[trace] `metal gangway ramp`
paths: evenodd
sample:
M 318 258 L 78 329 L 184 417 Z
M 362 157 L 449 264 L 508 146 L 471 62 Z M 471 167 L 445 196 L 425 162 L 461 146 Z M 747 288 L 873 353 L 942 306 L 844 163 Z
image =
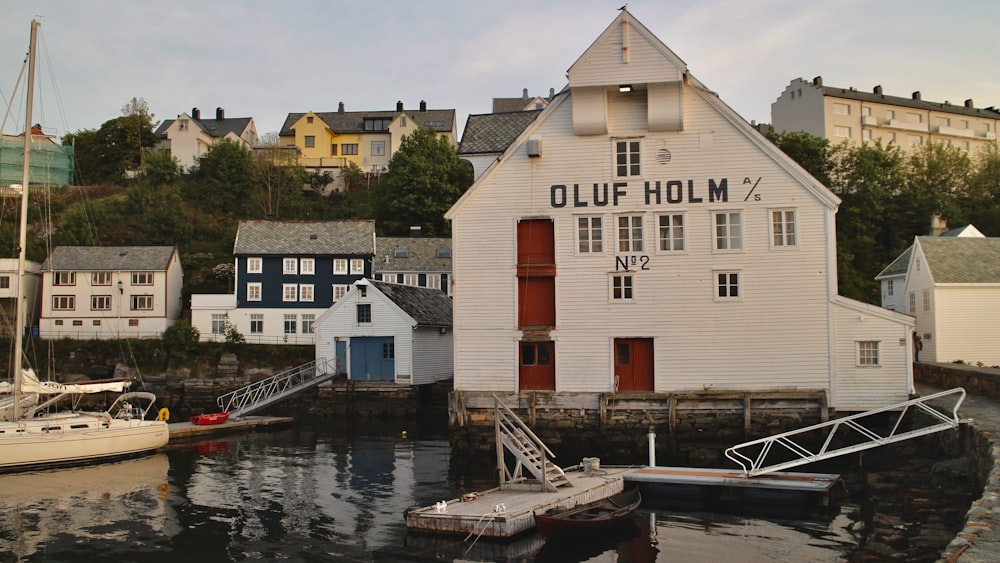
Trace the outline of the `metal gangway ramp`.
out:
M 304 390 L 312 388 L 324 382 L 334 378 L 337 374 L 326 358 L 290 369 L 218 397 L 216 402 L 223 411 L 227 411 L 235 418 L 255 412 L 288 398 Z
M 784 433 L 739 444 L 726 450 L 724 455 L 742 467 L 744 476 L 749 478 L 838 456 L 857 452 L 933 433 L 957 428 L 962 421 L 958 416 L 958 409 L 967 394 L 962 387 L 949 390 Z M 879 433 L 873 425 L 885 416 L 889 416 L 890 426 L 887 432 Z M 811 445 L 822 441 L 822 445 L 814 451 L 804 444 L 807 440 Z M 932 402 L 944 408 L 939 409 Z

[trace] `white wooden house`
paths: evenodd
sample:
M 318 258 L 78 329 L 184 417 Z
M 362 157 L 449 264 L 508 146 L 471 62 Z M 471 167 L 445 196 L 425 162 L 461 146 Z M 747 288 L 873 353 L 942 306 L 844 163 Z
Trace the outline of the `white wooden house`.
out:
M 183 305 L 182 298 L 183 273 L 177 248 L 173 246 L 140 246 L 84 247 L 61 246 L 55 248 L 41 267 L 41 307 L 38 331 L 43 338 L 102 339 L 129 338 L 157 338 L 180 317 Z
M 838 296 L 835 215 L 840 199 L 769 142 L 690 73 L 685 63 L 625 8 L 568 70 L 569 82 L 446 214 L 453 227 L 455 389 L 466 399 L 494 392 L 545 391 L 584 398 L 639 391 L 665 394 L 674 392 L 807 390 L 825 393 L 828 406 L 838 410 L 864 410 L 906 400 L 913 390 L 910 343 L 911 317 Z
M 354 381 L 382 381 L 418 385 L 449 379 L 453 376 L 452 305 L 450 298 L 440 290 L 364 279 L 354 283 L 346 295 L 315 320 L 316 360 L 325 362 Z
M 902 283 L 897 283 L 899 308 L 915 318 L 917 331 L 923 339 L 919 361 L 938 362 L 962 361 L 973 365 L 1000 366 L 1000 306 L 1000 238 L 984 236 L 974 228 L 951 231 L 939 236 L 916 236 L 913 245 L 889 266 L 902 262 Z M 883 293 L 887 280 L 883 277 Z

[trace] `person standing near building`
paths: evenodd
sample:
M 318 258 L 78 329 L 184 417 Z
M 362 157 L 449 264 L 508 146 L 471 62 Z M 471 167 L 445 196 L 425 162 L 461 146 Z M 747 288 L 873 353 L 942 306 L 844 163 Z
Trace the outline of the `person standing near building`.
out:
M 914 356 L 914 361 L 919 363 L 919 354 L 922 349 L 922 338 L 919 333 L 915 331 L 912 336 L 913 340 Z

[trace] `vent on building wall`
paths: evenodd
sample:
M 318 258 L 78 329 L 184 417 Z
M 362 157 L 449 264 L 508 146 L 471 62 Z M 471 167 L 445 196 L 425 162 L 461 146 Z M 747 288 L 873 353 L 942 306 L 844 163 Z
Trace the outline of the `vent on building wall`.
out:
M 657 153 L 656 157 L 656 161 L 660 164 L 667 164 L 671 161 L 672 156 L 670 152 L 667 148 L 661 148 Z
M 528 157 L 541 157 L 541 143 L 540 139 L 529 139 L 526 144 L 526 149 Z

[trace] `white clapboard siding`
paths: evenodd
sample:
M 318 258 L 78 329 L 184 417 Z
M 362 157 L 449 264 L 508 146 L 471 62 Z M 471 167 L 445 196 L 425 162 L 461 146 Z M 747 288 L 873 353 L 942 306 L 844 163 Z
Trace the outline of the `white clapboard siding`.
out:
M 898 314 L 878 307 L 839 298 L 834 303 L 836 330 L 836 381 L 831 400 L 839 410 L 866 410 L 883 407 L 907 400 L 912 389 L 912 372 L 907 351 L 910 346 L 911 326 L 897 322 Z M 879 341 L 879 366 L 858 366 L 858 345 L 860 341 Z M 900 377 L 899 373 L 905 373 L 908 377 Z
M 936 320 L 930 339 L 924 339 L 924 350 L 921 354 L 921 361 L 953 362 L 959 360 L 972 364 L 980 362 L 987 366 L 1000 366 L 1000 344 L 997 340 L 997 323 L 1000 318 L 1000 300 L 997 287 L 983 284 L 978 286 L 960 285 L 938 285 L 932 291 L 931 308 Z M 936 355 L 925 355 L 930 349 Z
M 442 334 L 439 328 L 418 328 L 413 330 L 412 384 L 417 385 L 427 384 L 448 379 L 453 377 L 453 342 L 451 330 Z
M 633 27 L 630 63 L 621 65 L 621 36 L 613 24 L 570 69 L 570 91 L 555 98 L 504 155 L 447 213 L 453 224 L 455 299 L 455 389 L 471 391 L 518 389 L 516 226 L 520 219 L 545 218 L 554 221 L 556 326 L 550 335 L 555 345 L 556 392 L 604 393 L 614 389 L 614 338 L 650 338 L 653 342 L 655 392 L 725 389 L 756 391 L 795 389 L 825 390 L 835 397 L 843 395 L 854 407 L 872 394 L 862 386 L 836 385 L 847 339 L 855 346 L 852 334 L 841 334 L 835 309 L 862 305 L 837 297 L 835 212 L 839 200 L 766 141 L 694 79 L 686 76 L 680 93 L 682 129 L 673 131 L 650 131 L 646 120 L 650 104 L 642 91 L 622 95 L 614 85 L 604 91 L 606 134 L 577 135 L 574 126 L 573 89 L 584 85 L 589 99 L 598 85 L 664 82 L 684 64 L 639 25 Z M 614 143 L 626 139 L 641 140 L 642 176 L 627 181 L 617 202 L 614 197 Z M 737 251 L 715 251 L 713 212 L 741 212 L 744 248 Z M 892 397 L 910 389 L 905 350 L 896 349 L 874 391 Z M 685 250 L 661 252 L 657 246 L 657 216 L 664 213 L 684 215 Z M 602 217 L 604 248 L 600 253 L 579 253 L 576 241 L 576 222 L 581 215 Z M 643 217 L 643 251 L 618 252 L 616 221 L 623 214 Z M 797 245 L 773 248 L 770 213 L 777 210 L 795 210 Z M 634 275 L 635 298 L 632 302 L 612 301 L 609 284 L 622 259 Z M 721 302 L 715 298 L 715 272 L 739 271 L 741 299 Z M 897 338 L 911 323 L 904 316 L 886 311 L 879 317 L 880 330 Z M 726 182 L 727 201 L 710 201 L 709 184 Z M 540 157 L 528 157 L 523 144 L 529 139 L 540 139 L 544 148 Z M 600 120 L 583 113 L 588 134 Z M 680 181 L 682 191 L 667 193 L 668 183 Z M 853 355 L 845 377 L 856 377 Z

